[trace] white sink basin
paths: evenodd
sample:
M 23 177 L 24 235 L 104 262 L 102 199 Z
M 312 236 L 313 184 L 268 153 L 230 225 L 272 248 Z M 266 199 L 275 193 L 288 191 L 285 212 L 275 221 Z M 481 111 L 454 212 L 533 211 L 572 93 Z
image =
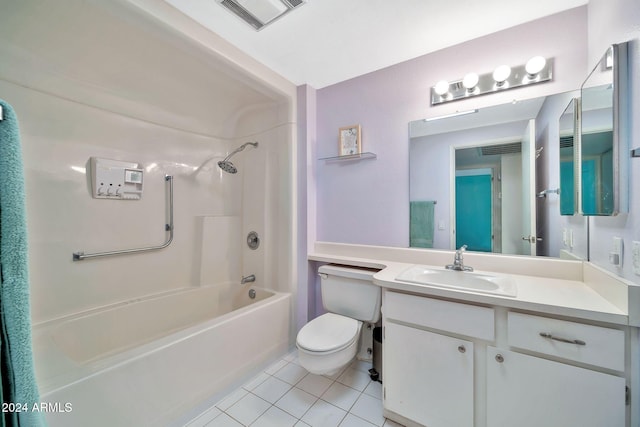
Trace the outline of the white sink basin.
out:
M 414 265 L 396 277 L 395 280 L 423 285 L 464 290 L 474 292 L 493 294 L 504 296 L 515 297 L 517 292 L 516 284 L 512 278 L 508 276 L 479 273 L 464 271 L 458 271 L 443 269 L 431 268 L 418 265 Z

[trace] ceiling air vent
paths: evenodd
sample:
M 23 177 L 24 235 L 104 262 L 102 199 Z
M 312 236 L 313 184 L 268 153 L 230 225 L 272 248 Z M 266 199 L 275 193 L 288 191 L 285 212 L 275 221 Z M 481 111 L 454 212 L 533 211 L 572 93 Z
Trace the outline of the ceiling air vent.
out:
M 521 152 L 521 142 L 515 142 L 513 143 L 509 143 L 497 145 L 486 146 L 480 147 L 482 157 L 483 156 L 496 155 L 513 154 Z
M 281 17 L 290 11 L 304 4 L 304 0 L 216 0 L 223 6 L 240 18 L 255 29 L 260 30 Z

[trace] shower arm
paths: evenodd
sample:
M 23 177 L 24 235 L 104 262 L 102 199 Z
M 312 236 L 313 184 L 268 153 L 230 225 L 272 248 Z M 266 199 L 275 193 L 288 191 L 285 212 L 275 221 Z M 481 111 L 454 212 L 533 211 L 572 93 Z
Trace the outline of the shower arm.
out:
M 223 162 L 224 162 L 228 161 L 231 157 L 239 152 L 243 151 L 246 147 L 248 145 L 253 145 L 251 146 L 256 147 L 258 146 L 258 142 L 246 142 L 239 147 L 237 148 L 224 158 Z
M 169 232 L 169 235 L 166 241 L 162 245 L 148 247 L 129 249 L 110 251 L 96 253 L 86 254 L 82 251 L 73 253 L 73 261 L 81 261 L 89 258 L 93 258 L 118 255 L 152 251 L 162 249 L 168 247 L 171 243 L 173 239 L 173 180 L 173 176 L 169 175 L 165 175 L 165 180 L 168 185 L 168 189 L 169 221 L 165 226 L 165 231 Z

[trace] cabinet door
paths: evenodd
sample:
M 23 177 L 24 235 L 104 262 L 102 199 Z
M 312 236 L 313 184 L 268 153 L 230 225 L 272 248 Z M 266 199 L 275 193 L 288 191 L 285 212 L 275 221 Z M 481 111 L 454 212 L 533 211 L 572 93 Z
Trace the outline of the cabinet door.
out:
M 624 378 L 517 353 L 489 347 L 487 356 L 487 426 L 494 427 L 604 427 L 625 427 L 625 382 Z
M 385 328 L 383 367 L 383 385 L 385 390 L 384 407 L 389 410 L 418 423 L 431 427 L 473 427 L 473 343 L 393 323 L 387 321 Z

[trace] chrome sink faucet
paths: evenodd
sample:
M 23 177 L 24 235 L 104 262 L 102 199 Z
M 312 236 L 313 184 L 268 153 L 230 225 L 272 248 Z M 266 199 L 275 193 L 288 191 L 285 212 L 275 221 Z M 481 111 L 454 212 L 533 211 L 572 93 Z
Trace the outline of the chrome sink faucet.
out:
M 462 245 L 455 253 L 454 260 L 453 264 L 446 265 L 445 268 L 450 270 L 459 271 L 473 271 L 473 267 L 465 266 L 464 267 L 463 253 L 466 249 L 468 245 Z

